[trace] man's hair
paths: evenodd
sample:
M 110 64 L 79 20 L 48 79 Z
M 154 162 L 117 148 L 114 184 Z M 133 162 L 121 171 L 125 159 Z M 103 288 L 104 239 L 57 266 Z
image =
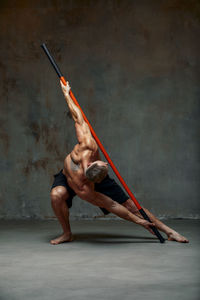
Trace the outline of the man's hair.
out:
M 100 166 L 96 163 L 93 164 L 93 165 L 87 168 L 86 172 L 86 176 L 90 181 L 99 183 L 100 182 L 106 177 L 108 172 L 106 167 L 104 166 Z

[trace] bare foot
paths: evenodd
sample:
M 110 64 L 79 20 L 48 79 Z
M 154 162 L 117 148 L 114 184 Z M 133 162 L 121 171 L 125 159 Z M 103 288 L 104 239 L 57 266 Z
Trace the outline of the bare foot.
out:
M 183 236 L 182 236 L 178 233 L 174 231 L 175 232 L 171 232 L 168 236 L 168 240 L 171 241 L 176 241 L 182 243 L 189 243 L 189 240 L 187 239 Z
M 64 233 L 64 234 L 55 239 L 54 239 L 49 242 L 53 245 L 57 245 L 61 243 L 67 242 L 71 242 L 73 239 L 72 234 L 66 233 Z

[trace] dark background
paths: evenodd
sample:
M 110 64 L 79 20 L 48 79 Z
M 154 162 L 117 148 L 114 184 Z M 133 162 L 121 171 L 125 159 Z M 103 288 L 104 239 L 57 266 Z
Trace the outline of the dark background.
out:
M 76 141 L 73 121 L 67 117 L 67 108 L 59 86 L 58 78 L 39 45 L 45 42 L 56 59 L 85 113 L 120 172 L 140 203 L 151 210 L 159 216 L 195 218 L 199 216 L 199 98 L 200 58 L 200 1 L 179 0 L 95 1 L 4 1 L 0 0 L 0 6 L 0 145 L 0 216 L 6 218 L 24 218 L 29 217 L 48 218 L 53 216 L 49 198 L 49 190 L 53 179 L 52 175 L 61 169 L 65 155 L 72 149 Z M 76 198 L 72 211 L 72 216 L 91 217 L 101 213 L 98 209 Z

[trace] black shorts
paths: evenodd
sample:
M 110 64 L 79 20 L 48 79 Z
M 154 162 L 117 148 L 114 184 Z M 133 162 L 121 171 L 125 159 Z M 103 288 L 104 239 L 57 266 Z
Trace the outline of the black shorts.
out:
M 100 183 L 95 183 L 95 191 L 99 192 L 109 197 L 113 200 L 121 204 L 128 200 L 129 197 L 125 194 L 121 187 L 116 183 L 114 179 L 110 178 L 108 174 Z M 66 176 L 62 173 L 62 169 L 60 172 L 54 175 L 54 180 L 53 184 L 51 188 L 52 189 L 58 186 L 64 186 L 67 190 L 69 194 L 69 196 L 67 200 L 67 205 L 69 209 L 72 205 L 72 200 L 75 195 L 76 197 L 76 193 L 74 191 L 68 184 Z M 105 213 L 103 214 L 109 214 L 110 212 L 103 208 L 99 208 Z

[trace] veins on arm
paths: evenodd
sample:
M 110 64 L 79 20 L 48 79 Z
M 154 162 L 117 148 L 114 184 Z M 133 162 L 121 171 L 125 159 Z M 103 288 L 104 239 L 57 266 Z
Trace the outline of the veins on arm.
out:
M 75 104 L 70 95 L 70 92 L 71 88 L 68 81 L 67 82 L 65 86 L 62 82 L 63 81 L 60 81 L 61 87 L 65 98 L 68 105 L 70 111 L 75 122 L 81 125 L 84 121 L 83 115 L 82 115 L 81 111 L 77 105 Z
M 88 125 L 85 121 L 83 117 L 82 113 L 78 106 L 75 104 L 70 95 L 70 90 L 71 88 L 68 81 L 66 86 L 61 82 L 60 81 L 64 95 L 73 119 L 75 121 L 75 125 L 77 138 L 80 144 L 82 141 L 90 139 L 93 140 L 93 138 L 91 134 L 90 129 Z
M 65 95 L 65 98 L 68 105 L 70 111 L 72 115 L 73 120 L 80 125 L 82 125 L 84 121 L 82 114 L 80 110 L 76 104 L 75 104 L 70 96 L 71 95 Z

